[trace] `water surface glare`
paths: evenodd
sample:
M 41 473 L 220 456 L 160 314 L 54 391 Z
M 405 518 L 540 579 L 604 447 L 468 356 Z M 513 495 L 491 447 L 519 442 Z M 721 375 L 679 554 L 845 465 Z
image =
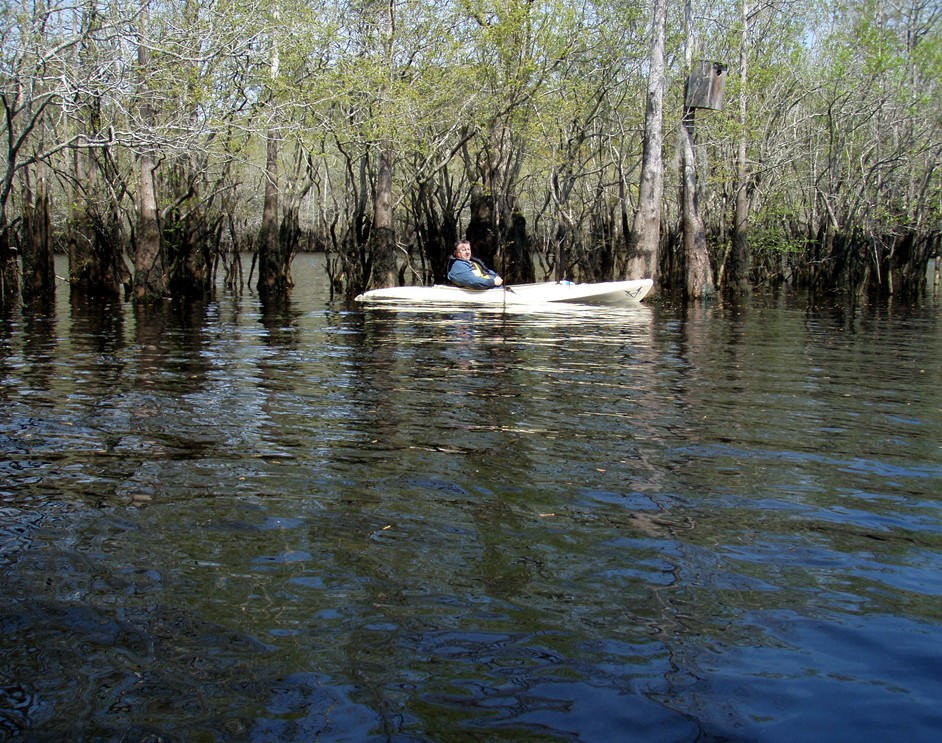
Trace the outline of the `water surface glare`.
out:
M 63 286 L 54 318 L 23 316 L 0 330 L 0 740 L 176 741 L 931 741 L 942 736 L 942 332 L 937 298 L 917 307 L 810 307 L 796 300 L 756 297 L 740 308 L 562 309 L 552 312 L 366 310 L 328 303 L 318 257 L 300 256 L 294 264 L 295 294 L 284 307 L 263 307 L 252 293 L 151 312 L 72 305 Z

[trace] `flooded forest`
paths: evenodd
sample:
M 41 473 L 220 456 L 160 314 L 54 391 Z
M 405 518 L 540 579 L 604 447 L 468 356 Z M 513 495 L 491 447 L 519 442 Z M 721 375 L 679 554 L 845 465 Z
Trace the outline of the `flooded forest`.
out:
M 291 259 L 300 252 L 323 252 L 331 297 L 343 298 L 373 287 L 443 281 L 450 249 L 459 235 L 511 282 L 655 277 L 657 292 L 692 299 L 783 284 L 825 292 L 916 297 L 926 290 L 927 267 L 940 248 L 942 125 L 942 11 L 935 0 L 838 4 L 798 1 L 466 0 L 457 2 L 248 0 L 11 0 L 0 5 L 0 148 L 0 310 L 44 306 L 59 288 L 92 301 L 128 300 L 146 305 L 167 297 L 202 297 L 220 285 L 281 297 L 292 290 Z M 55 254 L 68 254 L 68 277 L 55 274 Z M 704 73 L 713 95 L 699 101 L 694 93 Z

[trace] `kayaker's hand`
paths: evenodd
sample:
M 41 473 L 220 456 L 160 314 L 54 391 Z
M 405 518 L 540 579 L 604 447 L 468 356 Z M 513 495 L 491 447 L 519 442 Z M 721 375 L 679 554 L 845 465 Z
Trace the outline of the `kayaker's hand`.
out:
M 494 283 L 495 287 L 499 287 L 503 284 L 503 280 L 500 276 L 496 276 L 495 278 L 494 276 Z

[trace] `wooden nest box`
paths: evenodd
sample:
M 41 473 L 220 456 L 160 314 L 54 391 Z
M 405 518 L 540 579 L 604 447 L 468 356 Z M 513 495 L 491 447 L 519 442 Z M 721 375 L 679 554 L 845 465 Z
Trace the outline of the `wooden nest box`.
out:
M 688 78 L 685 102 L 685 106 L 690 109 L 698 108 L 702 109 L 723 110 L 723 96 L 728 67 L 721 63 L 701 60 L 696 62 Z

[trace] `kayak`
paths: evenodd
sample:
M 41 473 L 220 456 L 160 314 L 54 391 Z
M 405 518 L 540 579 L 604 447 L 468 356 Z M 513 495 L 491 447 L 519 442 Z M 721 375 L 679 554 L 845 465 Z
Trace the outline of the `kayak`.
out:
M 550 303 L 563 303 L 617 306 L 637 304 L 646 296 L 653 286 L 652 279 L 579 284 L 568 282 L 547 282 L 504 286 L 482 290 L 470 289 L 443 285 L 394 287 L 368 291 L 355 297 L 355 301 L 367 303 L 458 304 L 470 304 L 491 306 L 512 305 L 536 305 Z

